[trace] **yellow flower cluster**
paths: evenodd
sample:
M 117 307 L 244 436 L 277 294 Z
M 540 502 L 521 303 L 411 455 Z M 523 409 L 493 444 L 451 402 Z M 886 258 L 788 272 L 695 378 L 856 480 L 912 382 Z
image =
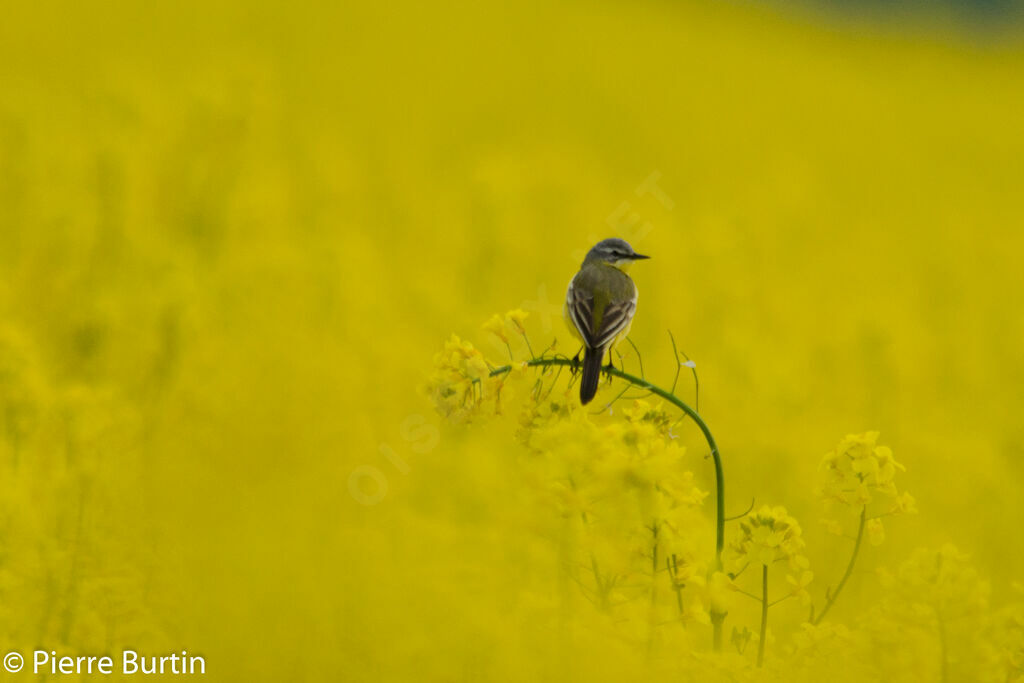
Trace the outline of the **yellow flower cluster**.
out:
M 625 410 L 625 415 L 631 424 L 643 423 L 650 426 L 661 436 L 667 436 L 671 438 L 676 438 L 670 432 L 673 424 L 678 418 L 673 417 L 661 401 L 653 405 L 643 400 L 635 400 L 633 404 Z
M 518 378 L 527 367 L 526 361 L 512 361 L 510 372 L 491 376 L 494 367 L 474 345 L 452 333 L 441 352 L 434 357 L 434 371 L 427 383 L 426 390 L 437 411 L 443 416 L 457 422 L 469 421 L 480 412 L 489 409 L 496 415 L 501 412 L 501 393 L 510 378 Z M 483 330 L 494 335 L 505 344 L 509 344 L 508 330 L 513 330 L 525 338 L 525 321 L 529 314 L 521 309 L 513 309 L 502 316 L 494 315 L 482 325 Z
M 514 309 L 507 312 L 504 317 L 495 314 L 481 326 L 484 331 L 494 335 L 505 344 L 509 343 L 510 339 L 508 333 L 510 329 L 521 335 L 526 335 L 525 322 L 529 314 L 525 311 L 521 309 Z
M 520 435 L 530 448 L 551 466 L 549 473 L 552 481 L 559 487 L 570 479 L 578 491 L 590 491 L 595 498 L 606 498 L 616 492 L 631 491 L 637 495 L 646 519 L 671 520 L 682 506 L 700 505 L 707 494 L 695 486 L 692 472 L 685 469 L 681 462 L 686 450 L 664 435 L 665 428 L 659 419 L 650 417 L 665 414 L 663 408 L 638 400 L 624 412 L 625 420 L 595 423 L 571 397 L 562 395 L 555 399 L 531 401 L 522 415 Z
M 878 500 L 886 501 L 885 505 L 874 512 L 872 517 L 867 519 L 864 527 L 870 544 L 879 545 L 884 541 L 885 531 L 883 523 L 878 517 L 901 513 L 917 513 L 916 500 L 907 492 L 898 490 L 894 481 L 896 472 L 905 470 L 904 466 L 895 460 L 890 447 L 878 445 L 879 432 L 870 431 L 862 434 L 848 435 L 831 451 L 824 456 L 820 467 L 823 479 L 818 492 L 828 506 L 838 504 L 862 510 L 866 516 L 867 506 Z M 838 535 L 845 534 L 843 525 L 833 519 L 822 519 L 823 524 L 829 532 Z
M 997 665 L 1005 674 L 1004 681 L 1019 681 L 1024 680 L 1024 603 L 1015 603 L 1004 608 L 997 616 L 993 637 L 993 641 L 996 648 Z M 1024 587 L 1016 583 L 1015 590 L 1024 598 Z
M 893 572 L 880 570 L 878 576 L 882 589 L 880 606 L 862 617 L 861 626 L 875 643 L 886 642 L 905 644 L 908 651 L 933 648 L 936 671 L 923 673 L 925 677 L 948 680 L 1009 681 L 1018 680 L 1022 659 L 1020 622 L 1014 617 L 1024 617 L 1011 606 L 994 614 L 990 608 L 990 583 L 979 574 L 967 555 L 950 543 L 938 549 L 919 548 Z M 915 673 L 918 681 L 922 678 L 921 661 L 894 653 L 885 653 L 881 662 L 889 672 L 897 673 L 902 667 L 908 676 Z
M 674 637 L 690 638 L 689 628 L 668 636 L 667 625 L 711 624 L 714 614 L 742 620 L 741 597 L 754 598 L 767 608 L 796 596 L 807 607 L 814 575 L 809 568 L 801 526 L 783 506 L 763 506 L 738 521 L 738 533 L 724 549 L 720 570 L 708 572 L 712 560 L 695 543 L 695 530 L 707 522 L 698 511 L 707 494 L 698 487 L 673 428 L 680 418 L 665 403 L 643 400 L 613 402 L 612 409 L 595 413 L 580 405 L 565 367 L 514 361 L 501 369 L 470 343 L 453 335 L 437 355 L 427 391 L 439 412 L 455 423 L 499 413 L 518 395 L 517 436 L 524 449 L 514 464 L 524 479 L 519 489 L 554 512 L 535 519 L 537 536 L 551 541 L 571 586 L 589 600 L 598 627 L 645 648 L 660 647 Z M 952 545 L 937 551 L 918 550 L 895 574 L 880 573 L 883 590 L 875 607 L 866 611 L 856 628 L 831 623 L 805 624 L 790 640 L 776 643 L 765 619 L 760 633 L 736 625 L 731 642 L 737 658 L 715 658 L 715 669 L 734 666 L 744 681 L 753 675 L 751 643 L 757 643 L 758 668 L 769 645 L 767 672 L 780 665 L 779 652 L 789 652 L 788 666 L 810 681 L 829 676 L 836 657 L 857 663 L 847 674 L 869 678 L 876 665 L 867 655 L 880 643 L 909 638 L 915 652 L 934 647 L 936 629 L 948 629 L 952 642 L 939 659 L 952 669 L 959 656 L 1006 681 L 1024 675 L 1024 610 L 1010 606 L 994 614 L 988 609 L 988 585 Z M 885 516 L 916 511 L 915 498 L 897 488 L 895 477 L 903 468 L 888 447 L 879 444 L 877 431 L 846 436 L 821 462 L 819 492 L 826 505 L 856 513 L 866 542 L 883 543 Z M 505 344 L 511 357 L 530 350 L 524 324 L 526 312 L 512 311 L 489 319 L 482 328 Z M 738 584 L 739 575 L 752 566 L 766 578 L 757 596 Z M 913 675 L 915 662 L 895 654 L 884 657 L 884 669 Z M 785 568 L 784 593 L 770 594 L 767 570 L 781 562 Z M 824 520 L 829 531 L 849 536 L 840 521 Z
M 491 368 L 481 352 L 470 343 L 453 334 L 445 343 L 444 350 L 434 356 L 435 369 L 428 381 L 426 390 L 437 411 L 442 415 L 456 422 L 469 421 L 486 401 L 492 401 L 496 413 L 500 411 L 500 391 L 505 377 L 490 377 Z
M 953 544 L 946 544 L 938 550 L 919 548 L 893 573 L 879 570 L 879 577 L 883 587 L 894 590 L 890 607 L 907 615 L 922 618 L 930 618 L 937 613 L 945 618 L 961 618 L 985 609 L 988 603 L 990 588 L 988 582 L 982 579 L 969 560 L 969 556 L 959 550 Z
M 736 598 L 747 595 L 768 606 L 796 596 L 807 607 L 814 574 L 809 569 L 801 527 L 783 506 L 763 506 L 738 521 L 738 534 L 724 549 L 721 571 L 708 572 L 709 560 L 694 544 L 694 529 L 704 522 L 697 511 L 707 495 L 696 484 L 673 428 L 679 417 L 658 401 L 615 402 L 613 409 L 596 414 L 579 405 L 571 382 L 558 381 L 560 367 L 531 368 L 526 362 L 514 360 L 499 372 L 472 343 L 452 335 L 436 358 L 427 390 L 439 413 L 458 423 L 501 412 L 519 381 L 525 388 L 516 433 L 525 450 L 517 465 L 531 494 L 556 512 L 536 529 L 554 542 L 570 579 L 606 621 L 604 627 L 631 638 L 642 632 L 649 646 L 665 637 L 662 624 L 709 624 L 712 616 L 736 612 Z M 942 656 L 951 662 L 960 656 L 1009 681 L 1024 675 L 1024 611 L 1011 606 L 993 615 L 988 611 L 988 589 L 962 553 L 949 544 L 938 551 L 919 550 L 892 575 L 881 571 L 882 599 L 856 631 L 836 624 L 805 624 L 786 647 L 794 670 L 811 679 L 830 674 L 830 660 L 872 650 L 876 641 L 912 637 L 918 649 L 931 647 L 935 628 L 958 634 Z M 896 473 L 904 469 L 887 446 L 879 445 L 877 431 L 846 436 L 821 462 L 820 494 L 825 502 L 858 514 L 866 540 L 876 545 L 885 539 L 882 516 L 917 511 L 914 498 L 896 487 Z M 779 562 L 786 566 L 786 592 L 770 600 L 767 580 L 759 596 L 737 585 L 737 577 L 751 566 L 767 570 Z M 518 349 L 530 349 L 524 326 L 526 312 L 512 311 L 489 319 L 482 327 L 513 351 L 512 340 L 518 334 Z M 734 632 L 732 643 L 741 658 L 735 662 L 746 672 L 742 656 L 750 642 L 758 642 L 758 665 L 763 655 L 762 637 L 745 627 Z M 884 666 L 893 671 L 913 671 L 912 662 L 887 656 Z M 830 532 L 847 535 L 840 521 L 824 520 Z M 771 645 L 772 631 L 763 627 L 763 640 Z M 871 675 L 867 664 L 857 675 Z
M 751 564 L 771 565 L 781 561 L 786 562 L 792 570 L 806 569 L 809 563 L 803 553 L 805 545 L 800 524 L 781 506 L 772 507 L 766 505 L 740 521 L 740 535 L 728 547 L 723 561 L 728 572 L 735 575 Z
M 900 499 L 894 481 L 895 472 L 906 469 L 894 459 L 890 448 L 877 445 L 879 433 L 873 431 L 857 435 L 847 435 L 835 449 L 824 456 L 821 467 L 825 476 L 821 489 L 822 496 L 851 505 L 864 505 L 873 501 L 873 493 L 881 493 L 897 499 L 897 504 L 905 508 L 913 508 L 913 499 L 908 497 Z
M 538 434 L 544 434 L 546 429 L 563 420 L 574 419 L 584 419 L 584 413 L 570 391 L 564 391 L 556 394 L 534 394 L 531 400 L 525 403 L 520 411 L 518 437 L 524 445 L 531 448 L 533 438 Z
M 532 394 L 521 415 L 519 435 L 529 454 L 523 461 L 524 472 L 541 499 L 554 507 L 572 529 L 575 582 L 621 626 L 626 623 L 651 619 L 658 623 L 695 621 L 705 623 L 709 620 L 703 604 L 704 564 L 696 559 L 693 528 L 702 522 L 696 512 L 708 494 L 695 485 L 694 476 L 685 465 L 685 449 L 667 435 L 667 414 L 663 407 L 638 400 L 619 413 L 594 416 L 579 404 L 571 388 L 548 395 L 544 391 Z

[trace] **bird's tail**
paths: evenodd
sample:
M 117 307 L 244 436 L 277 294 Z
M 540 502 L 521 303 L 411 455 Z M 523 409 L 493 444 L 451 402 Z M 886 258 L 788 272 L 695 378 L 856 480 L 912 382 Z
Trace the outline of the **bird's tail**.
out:
M 588 348 L 585 351 L 580 384 L 580 396 L 581 404 L 585 405 L 591 401 L 595 395 L 599 384 L 601 370 L 604 353 L 604 349 L 596 349 Z

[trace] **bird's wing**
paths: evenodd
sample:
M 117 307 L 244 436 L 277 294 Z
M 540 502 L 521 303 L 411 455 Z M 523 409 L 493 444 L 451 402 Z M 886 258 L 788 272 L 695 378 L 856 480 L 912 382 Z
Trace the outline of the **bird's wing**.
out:
M 584 287 L 570 286 L 567 295 L 566 306 L 571 319 L 587 347 L 596 349 L 604 347 L 613 341 L 619 333 L 629 325 L 636 308 L 636 293 L 634 288 L 632 298 L 620 301 L 607 301 L 607 295 L 601 297 L 595 306 L 595 295 L 586 291 Z
M 619 302 L 609 302 L 605 308 L 597 338 L 594 348 L 603 347 L 612 342 L 630 323 L 636 308 L 636 296 L 631 299 Z
M 594 296 L 572 283 L 567 292 L 566 309 L 573 324 L 579 333 L 586 347 L 595 348 L 595 334 L 593 320 Z

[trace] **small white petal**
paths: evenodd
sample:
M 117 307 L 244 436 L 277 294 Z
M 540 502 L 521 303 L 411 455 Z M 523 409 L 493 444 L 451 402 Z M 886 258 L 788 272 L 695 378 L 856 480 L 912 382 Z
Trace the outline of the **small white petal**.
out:
M 687 360 L 689 361 L 682 362 L 681 365 L 687 367 L 691 368 L 695 368 L 696 367 L 696 363 L 692 360 Z

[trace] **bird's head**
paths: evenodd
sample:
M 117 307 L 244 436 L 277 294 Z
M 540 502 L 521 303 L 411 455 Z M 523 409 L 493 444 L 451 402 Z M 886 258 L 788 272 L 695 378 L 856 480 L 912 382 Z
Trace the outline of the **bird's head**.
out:
M 626 241 L 616 238 L 609 238 L 598 242 L 587 254 L 584 260 L 584 264 L 597 263 L 606 263 L 625 271 L 634 261 L 651 258 L 647 256 L 636 253 Z

